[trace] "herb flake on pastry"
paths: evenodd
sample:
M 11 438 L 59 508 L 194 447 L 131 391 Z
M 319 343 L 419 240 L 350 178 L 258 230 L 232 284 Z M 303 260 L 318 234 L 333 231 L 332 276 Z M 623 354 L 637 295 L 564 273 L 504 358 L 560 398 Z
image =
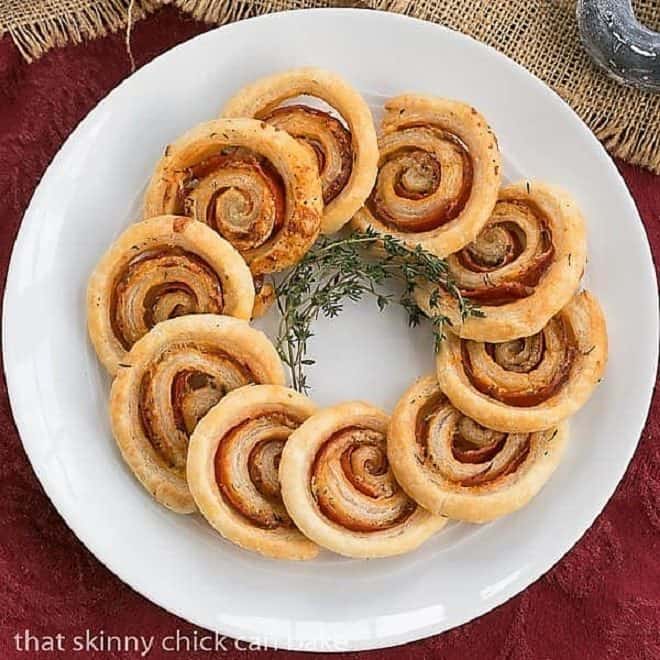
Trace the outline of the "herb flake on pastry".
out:
M 541 489 L 559 464 L 566 443 L 567 431 L 565 422 L 555 429 L 530 433 L 505 433 L 486 428 L 458 411 L 441 391 L 434 375 L 416 381 L 401 398 L 393 413 L 388 433 L 388 458 L 398 481 L 409 495 L 427 510 L 456 519 L 471 522 L 487 522 L 525 506 Z
M 193 497 L 202 515 L 224 537 L 244 548 L 272 558 L 285 559 L 310 559 L 317 555 L 318 547 L 299 532 L 287 512 L 281 498 L 278 468 L 282 451 L 291 433 L 316 411 L 316 406 L 305 396 L 281 385 L 249 385 L 230 392 L 199 422 L 190 440 L 187 464 L 187 479 Z
M 372 226 L 378 233 L 394 235 L 414 247 L 418 245 L 441 257 L 455 252 L 475 239 L 490 216 L 496 201 L 501 179 L 501 160 L 496 139 L 484 117 L 469 105 L 456 101 L 428 96 L 408 94 L 392 98 L 386 103 L 379 141 L 379 167 L 375 185 L 363 208 L 358 211 L 352 222 L 353 228 L 363 231 Z
M 437 358 L 437 376 L 440 387 L 456 408 L 482 425 L 495 430 L 509 432 L 532 432 L 555 427 L 582 407 L 592 394 L 604 372 L 608 352 L 605 320 L 599 304 L 589 292 L 583 291 L 577 295 L 536 334 L 500 343 L 479 342 L 460 338 L 450 333 L 441 344 Z
M 303 533 L 318 544 L 342 555 L 359 558 L 383 557 L 401 554 L 415 549 L 446 524 L 446 519 L 426 512 L 407 496 L 396 481 L 388 462 L 386 451 L 386 435 L 389 418 L 382 410 L 364 402 L 348 402 L 319 411 L 292 433 L 283 450 L 280 465 L 280 477 L 283 499 L 288 512 Z
M 124 459 L 138 479 L 157 501 L 175 511 L 182 513 L 194 512 L 196 506 L 186 483 L 186 460 L 189 438 L 198 422 L 227 392 L 251 383 L 284 384 L 283 367 L 275 349 L 263 333 L 250 327 L 246 321 L 220 315 L 200 314 L 181 317 L 161 322 L 134 344 L 121 365 L 112 386 L 110 398 L 110 412 L 113 434 Z
M 321 227 L 323 233 L 332 233 L 340 229 L 362 205 L 369 194 L 375 180 L 378 157 L 377 139 L 370 110 L 361 95 L 337 74 L 317 68 L 300 68 L 265 77 L 241 89 L 227 103 L 221 112 L 224 117 L 254 117 L 285 131 L 297 139 L 314 158 L 321 179 L 324 209 Z M 307 96 L 322 100 L 340 115 L 343 122 L 324 110 L 309 106 L 302 101 L 292 104 L 282 105 L 298 96 Z

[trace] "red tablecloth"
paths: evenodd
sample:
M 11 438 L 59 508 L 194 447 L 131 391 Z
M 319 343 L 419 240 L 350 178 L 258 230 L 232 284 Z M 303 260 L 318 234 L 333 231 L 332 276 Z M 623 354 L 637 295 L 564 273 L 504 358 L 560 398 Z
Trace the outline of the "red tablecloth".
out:
M 657 395 L 638 449 L 626 476 L 604 511 L 581 541 L 555 568 L 520 595 L 480 619 L 439 636 L 400 648 L 363 654 L 373 658 L 412 658 L 532 660 L 553 659 L 660 659 L 660 403 Z M 0 487 L 0 659 L 31 658 L 138 658 L 137 652 L 19 652 L 15 635 L 64 635 L 69 650 L 77 634 L 154 635 L 157 647 L 166 636 L 178 633 L 194 640 L 195 628 L 134 593 L 94 558 L 73 535 L 55 511 L 33 473 L 15 430 L 3 381 L 0 399 Z M 122 34 L 54 51 L 30 66 L 23 62 L 8 37 L 0 41 L 0 261 L 3 285 L 14 238 L 27 204 L 46 167 L 77 123 L 116 85 L 131 72 Z M 206 29 L 168 9 L 136 25 L 131 41 L 138 67 L 175 44 Z M 644 219 L 657 262 L 660 256 L 660 179 L 631 166 L 619 165 Z M 156 648 L 145 657 L 152 658 L 245 658 L 228 639 L 226 652 L 170 654 Z M 263 651 L 260 656 L 284 658 L 287 652 Z

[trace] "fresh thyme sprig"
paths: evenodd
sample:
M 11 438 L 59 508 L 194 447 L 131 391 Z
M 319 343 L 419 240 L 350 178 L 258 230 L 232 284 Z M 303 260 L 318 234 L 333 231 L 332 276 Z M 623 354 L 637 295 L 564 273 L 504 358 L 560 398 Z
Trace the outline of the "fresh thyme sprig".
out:
M 309 391 L 304 368 L 316 362 L 307 356 L 307 342 L 313 335 L 311 324 L 321 315 L 332 319 L 342 311 L 345 299 L 358 302 L 366 294 L 373 295 L 381 311 L 394 300 L 407 310 L 410 326 L 416 326 L 427 316 L 414 299 L 414 289 L 421 279 L 438 285 L 428 299 L 432 310 L 437 308 L 442 289 L 448 292 L 458 303 L 463 320 L 470 316 L 483 316 L 482 312 L 470 301 L 464 298 L 449 273 L 447 263 L 419 246 L 412 248 L 393 236 L 381 236 L 370 228 L 363 232 L 354 232 L 346 236 L 336 238 L 322 237 L 294 268 L 275 287 L 277 305 L 281 315 L 276 345 L 281 358 L 290 369 L 293 387 L 302 392 Z M 450 323 L 449 318 L 439 312 L 430 314 L 436 350 L 444 338 L 445 323 Z M 403 284 L 403 290 L 397 297 L 382 288 L 388 281 L 397 281 Z M 375 248 L 368 255 L 364 252 L 369 248 Z

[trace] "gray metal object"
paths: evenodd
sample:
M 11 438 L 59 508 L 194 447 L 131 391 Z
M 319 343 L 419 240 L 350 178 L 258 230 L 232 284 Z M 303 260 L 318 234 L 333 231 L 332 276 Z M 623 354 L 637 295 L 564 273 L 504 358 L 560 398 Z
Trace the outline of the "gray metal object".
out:
M 631 0 L 578 0 L 576 12 L 582 43 L 595 62 L 611 76 L 621 83 L 660 93 L 660 33 L 652 31 L 637 20 L 632 7 Z

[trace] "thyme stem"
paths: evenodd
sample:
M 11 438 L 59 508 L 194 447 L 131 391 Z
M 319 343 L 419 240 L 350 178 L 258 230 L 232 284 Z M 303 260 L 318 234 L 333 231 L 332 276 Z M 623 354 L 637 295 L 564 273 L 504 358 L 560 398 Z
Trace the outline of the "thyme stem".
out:
M 457 302 L 462 318 L 484 315 L 475 304 L 464 298 L 449 273 L 448 263 L 420 247 L 410 248 L 401 240 L 389 235 L 381 236 L 370 228 L 364 232 L 356 232 L 337 238 L 322 237 L 294 268 L 275 286 L 277 304 L 280 315 L 276 347 L 282 360 L 289 368 L 293 387 L 300 392 L 309 392 L 304 368 L 316 362 L 307 355 L 308 340 L 313 336 L 312 324 L 320 315 L 333 319 L 341 312 L 346 299 L 357 302 L 367 293 L 375 297 L 380 311 L 395 300 L 407 310 L 410 327 L 415 326 L 426 316 L 414 299 L 414 290 L 419 281 L 425 280 L 436 285 L 438 289 L 430 295 L 429 304 L 432 309 L 437 306 L 441 289 L 449 293 Z M 451 321 L 439 312 L 430 315 L 436 351 L 444 338 L 445 324 Z M 403 283 L 403 291 L 397 298 L 383 289 L 383 285 L 391 281 Z M 379 247 L 375 254 L 365 254 L 365 248 Z

